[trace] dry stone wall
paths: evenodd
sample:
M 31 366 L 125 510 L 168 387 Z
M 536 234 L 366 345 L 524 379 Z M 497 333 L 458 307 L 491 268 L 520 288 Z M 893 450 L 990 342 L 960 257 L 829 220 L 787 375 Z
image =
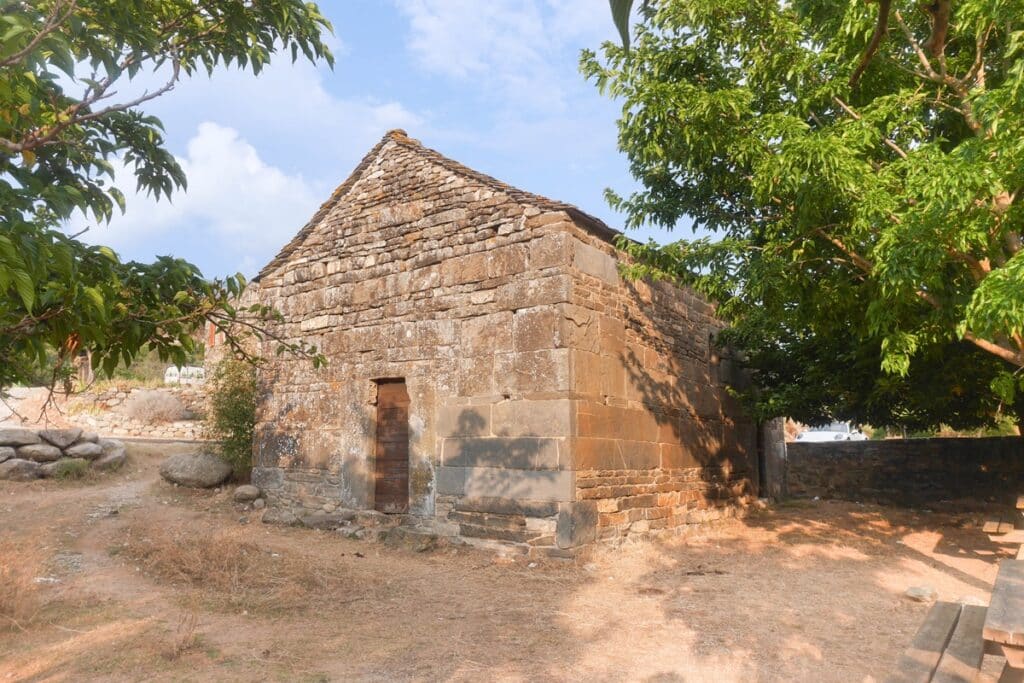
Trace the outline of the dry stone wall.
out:
M 980 502 L 1013 505 L 1024 489 L 1024 437 L 991 437 L 987 438 L 940 438 L 814 443 L 787 443 L 786 448 L 786 478 L 788 495 L 799 497 L 816 496 L 908 506 L 928 505 L 944 501 Z
M 137 437 L 180 440 L 201 440 L 205 438 L 202 417 L 205 413 L 206 395 L 203 386 L 180 386 L 151 389 L 132 387 L 112 387 L 99 392 L 86 392 L 76 396 L 69 402 L 68 408 L 74 421 L 94 431 L 120 437 Z M 185 408 L 188 419 L 159 422 L 149 422 L 134 418 L 125 411 L 125 404 L 133 395 L 152 391 L 159 391 L 176 397 Z

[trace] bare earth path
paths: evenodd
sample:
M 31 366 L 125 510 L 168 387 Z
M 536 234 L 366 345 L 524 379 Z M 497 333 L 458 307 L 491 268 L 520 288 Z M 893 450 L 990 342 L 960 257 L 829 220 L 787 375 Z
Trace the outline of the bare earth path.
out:
M 1009 554 L 990 544 L 969 517 L 833 503 L 784 507 L 717 527 L 698 537 L 604 549 L 582 562 L 529 564 L 525 559 L 504 560 L 484 551 L 452 548 L 421 554 L 308 530 L 269 527 L 222 495 L 174 489 L 155 474 L 164 446 L 135 447 L 131 465 L 121 473 L 80 482 L 0 483 L 0 552 L 24 554 L 0 561 L 31 572 L 39 611 L 18 626 L 0 625 L 0 681 L 171 680 L 743 681 L 858 681 L 882 679 L 921 622 L 927 607 L 901 597 L 908 585 L 932 584 L 944 600 L 972 596 L 987 600 L 997 561 Z M 153 539 L 180 539 L 173 571 Z M 225 549 L 245 555 L 244 572 L 223 557 Z

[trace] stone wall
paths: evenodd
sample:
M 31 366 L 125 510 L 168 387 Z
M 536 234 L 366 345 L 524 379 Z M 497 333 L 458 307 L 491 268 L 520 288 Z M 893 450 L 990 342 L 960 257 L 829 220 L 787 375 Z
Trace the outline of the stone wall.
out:
M 604 241 L 577 228 L 571 238 L 573 289 L 566 316 L 572 321 L 572 379 L 578 414 L 578 435 L 574 443 L 578 498 L 581 506 L 592 505 L 596 514 L 598 539 L 607 539 L 677 528 L 741 513 L 756 491 L 757 430 L 725 388 L 726 382 L 743 383 L 735 365 L 716 350 L 711 340 L 722 329 L 711 306 L 689 292 L 663 283 L 626 282 L 618 275 L 616 251 Z
M 140 437 L 166 439 L 196 440 L 205 438 L 202 417 L 205 412 L 206 395 L 203 386 L 169 386 L 156 389 L 132 387 L 111 387 L 98 392 L 87 391 L 74 396 L 68 403 L 68 410 L 73 421 L 99 433 L 122 437 Z M 152 423 L 136 419 L 125 413 L 124 404 L 132 395 L 144 391 L 158 391 L 170 394 L 178 398 L 186 409 L 189 419 Z
M 1024 440 L 1020 437 L 996 437 L 992 438 L 944 438 L 787 444 L 787 469 L 788 491 L 791 496 L 817 496 L 900 505 L 916 506 L 945 501 L 972 501 L 1012 504 L 1020 493 L 1024 493 Z

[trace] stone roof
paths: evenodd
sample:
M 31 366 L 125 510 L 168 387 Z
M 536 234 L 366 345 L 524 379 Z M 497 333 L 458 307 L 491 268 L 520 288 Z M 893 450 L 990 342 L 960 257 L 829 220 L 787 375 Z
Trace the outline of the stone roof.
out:
M 611 241 L 620 234 L 602 221 L 573 205 L 521 190 L 492 177 L 469 168 L 423 145 L 419 141 L 409 137 L 404 130 L 396 129 L 390 131 L 366 154 L 347 179 L 335 189 L 331 196 L 317 211 L 305 225 L 260 272 L 253 280 L 257 281 L 285 263 L 292 254 L 327 215 L 343 199 L 388 142 L 394 142 L 455 174 L 460 175 L 510 197 L 513 201 L 547 211 L 564 211 L 581 227 L 605 240 Z

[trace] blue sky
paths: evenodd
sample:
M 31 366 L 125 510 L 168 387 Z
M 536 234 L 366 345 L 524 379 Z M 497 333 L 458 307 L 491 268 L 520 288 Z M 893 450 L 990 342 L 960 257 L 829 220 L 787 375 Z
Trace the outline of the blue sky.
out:
M 291 64 L 283 53 L 259 76 L 227 69 L 181 83 L 171 93 L 149 104 L 147 110 L 164 120 L 169 146 L 188 174 L 189 189 L 161 202 L 129 192 L 127 213 L 99 227 L 80 218 L 69 229 L 91 228 L 82 238 L 111 246 L 127 259 L 150 260 L 154 255 L 172 254 L 195 262 L 206 275 L 255 274 L 304 223 L 387 129 L 402 128 L 426 145 L 471 167 L 529 191 L 572 203 L 619 229 L 623 220 L 606 205 L 602 192 L 608 187 L 627 192 L 634 187 L 625 158 L 616 150 L 617 103 L 603 97 L 578 73 L 579 50 L 616 38 L 606 0 L 328 0 L 318 3 L 336 28 L 331 41 L 337 60 L 333 70 L 303 62 Z M 632 235 L 666 240 L 662 231 L 643 230 Z M 135 185 L 124 172 L 118 184 L 127 191 Z

